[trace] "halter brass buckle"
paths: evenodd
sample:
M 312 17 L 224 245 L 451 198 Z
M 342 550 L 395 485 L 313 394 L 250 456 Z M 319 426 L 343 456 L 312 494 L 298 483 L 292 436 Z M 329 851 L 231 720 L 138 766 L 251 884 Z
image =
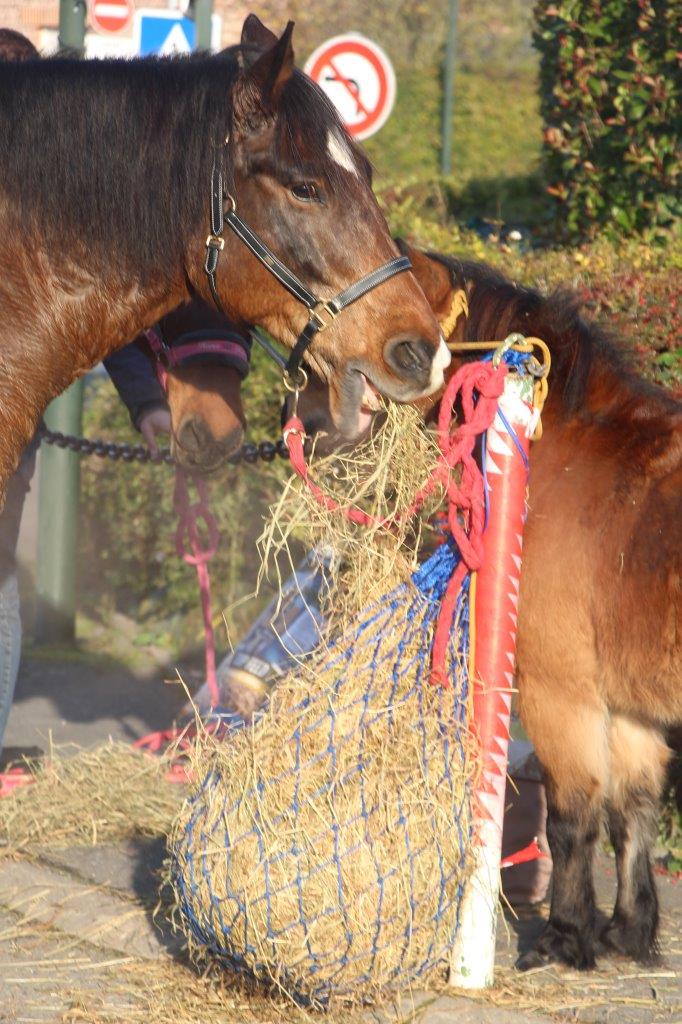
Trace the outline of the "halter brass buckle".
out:
M 310 318 L 316 325 L 318 333 L 328 328 L 338 314 L 330 306 L 327 302 L 319 302 L 314 308 L 310 310 Z M 320 310 L 324 311 L 329 316 L 329 321 L 325 321 L 320 312 Z
M 282 379 L 285 389 L 296 396 L 307 387 L 308 381 L 308 375 L 306 371 L 302 366 L 297 366 L 295 377 L 285 368 L 282 374 Z
M 214 248 L 220 251 L 224 250 L 225 243 L 225 239 L 219 236 L 213 234 L 209 234 L 206 240 L 205 244 L 207 248 Z

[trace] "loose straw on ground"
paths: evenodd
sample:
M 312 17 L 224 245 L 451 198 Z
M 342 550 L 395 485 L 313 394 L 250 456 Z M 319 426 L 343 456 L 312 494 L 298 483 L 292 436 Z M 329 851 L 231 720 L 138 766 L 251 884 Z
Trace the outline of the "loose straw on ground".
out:
M 111 741 L 87 750 L 66 746 L 52 749 L 45 761 L 32 768 L 33 783 L 16 789 L 11 795 L 0 800 L 0 850 L 14 853 L 43 842 L 57 845 L 90 844 L 141 835 L 152 836 L 166 835 L 184 795 L 181 787 L 166 781 L 165 774 L 169 766 L 169 757 L 152 757 L 122 743 Z

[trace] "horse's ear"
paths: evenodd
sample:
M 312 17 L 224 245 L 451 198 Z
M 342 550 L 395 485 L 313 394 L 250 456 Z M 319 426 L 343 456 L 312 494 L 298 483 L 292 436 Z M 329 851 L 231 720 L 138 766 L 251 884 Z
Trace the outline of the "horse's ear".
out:
M 254 13 L 248 15 L 243 24 L 241 35 L 241 45 L 263 51 L 270 49 L 276 45 L 278 41 L 277 37 L 271 30 L 266 27 Z
M 271 114 L 275 111 L 282 90 L 293 74 L 294 68 L 294 54 L 291 40 L 294 24 L 291 20 L 280 38 L 254 61 L 237 79 L 233 93 L 235 116 L 237 121 L 253 122 L 254 116 Z M 258 22 L 259 26 L 270 36 L 269 31 Z
M 402 252 L 409 257 L 412 263 L 413 272 L 429 303 L 437 319 L 441 320 L 448 315 L 452 301 L 454 286 L 451 272 L 449 267 L 418 249 L 414 248 L 402 241 L 400 247 Z
M 442 257 L 413 248 L 402 240 L 396 239 L 401 253 L 408 256 L 412 262 L 413 272 L 440 324 L 441 331 L 446 341 L 462 341 L 468 316 L 468 290 L 463 270 L 445 261 Z

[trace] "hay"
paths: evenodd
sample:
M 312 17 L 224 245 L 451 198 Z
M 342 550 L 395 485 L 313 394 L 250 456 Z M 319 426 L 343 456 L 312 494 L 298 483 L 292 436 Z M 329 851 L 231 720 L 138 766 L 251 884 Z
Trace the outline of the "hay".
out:
M 271 507 L 268 521 L 259 542 L 262 565 L 261 577 L 274 572 L 279 588 L 296 567 L 288 546 L 293 539 L 302 540 L 307 548 L 335 554 L 335 568 L 329 589 L 324 596 L 324 611 L 336 632 L 403 581 L 417 568 L 420 552 L 432 542 L 432 530 L 427 521 L 443 500 L 439 488 L 426 502 L 420 516 L 402 516 L 429 477 L 440 455 L 434 436 L 425 426 L 418 409 L 387 403 L 382 416 L 382 425 L 362 444 L 352 450 L 310 460 L 315 481 L 344 507 L 353 506 L 373 515 L 378 521 L 390 520 L 390 528 L 374 524 L 363 528 L 320 505 L 305 484 L 295 475 L 289 479 L 277 503 Z
M 124 744 L 111 741 L 90 749 L 80 749 L 71 745 L 52 749 L 47 759 L 32 768 L 33 783 L 19 788 L 0 802 L 0 845 L 10 852 L 17 852 L 36 844 L 89 844 L 141 835 L 150 836 L 167 835 L 184 795 L 182 787 L 166 781 L 165 774 L 169 766 L 169 757 L 152 757 Z
M 362 1002 L 396 986 L 405 987 L 429 977 L 447 958 L 456 932 L 459 901 L 468 866 L 468 792 L 474 767 L 466 733 L 466 647 L 457 628 L 449 650 L 450 690 L 430 687 L 427 682 L 436 590 L 411 577 L 423 533 L 419 522 L 400 521 L 396 529 L 358 527 L 319 507 L 300 484 L 292 482 L 277 507 L 263 546 L 267 553 L 286 550 L 287 538 L 303 529 L 310 543 L 334 545 L 338 568 L 326 601 L 333 627 L 314 656 L 278 684 L 268 709 L 248 728 L 196 751 L 192 773 L 205 781 L 178 817 L 170 843 L 171 869 L 178 909 L 195 955 L 217 957 L 226 965 L 267 980 L 296 998 L 323 1005 L 336 995 Z M 410 505 L 436 457 L 433 442 L 417 426 L 414 411 L 392 409 L 385 428 L 354 456 L 323 460 L 314 467 L 315 478 L 342 497 L 382 518 Z M 441 581 L 449 576 L 453 553 L 443 547 Z

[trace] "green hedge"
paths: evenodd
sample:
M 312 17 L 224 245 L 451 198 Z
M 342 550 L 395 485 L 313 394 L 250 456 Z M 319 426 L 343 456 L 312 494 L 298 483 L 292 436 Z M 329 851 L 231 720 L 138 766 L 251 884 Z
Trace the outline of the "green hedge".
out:
M 591 236 L 600 227 L 612 234 L 662 234 L 681 212 L 680 198 L 682 183 L 679 143 L 681 82 L 679 63 L 679 34 L 682 21 L 682 4 L 662 0 L 541 0 L 536 4 L 534 41 L 541 54 L 541 108 L 544 124 L 544 152 L 549 189 L 561 204 L 561 218 L 570 237 Z

